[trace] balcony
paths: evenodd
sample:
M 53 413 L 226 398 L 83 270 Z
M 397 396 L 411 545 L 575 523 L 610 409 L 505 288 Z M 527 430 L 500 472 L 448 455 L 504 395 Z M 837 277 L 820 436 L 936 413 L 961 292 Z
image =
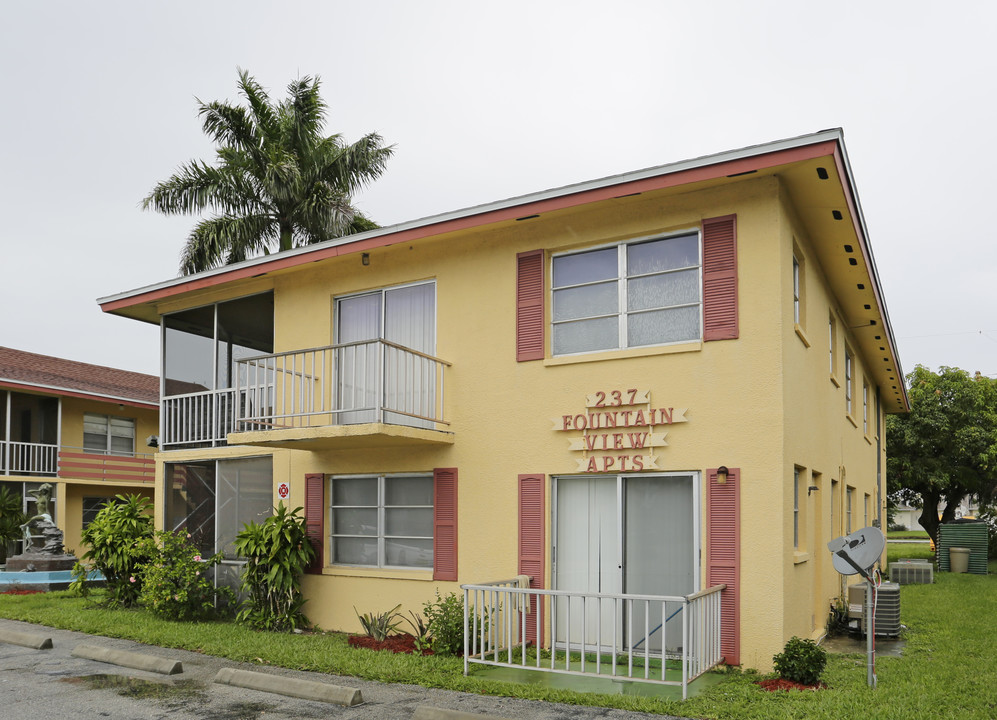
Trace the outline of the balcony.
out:
M 179 446 L 196 447 L 226 443 L 311 450 L 437 444 L 452 444 L 454 438 L 444 413 L 445 375 L 451 363 L 385 340 L 370 340 L 249 357 L 237 360 L 236 388 L 171 396 L 163 398 L 163 449 Z
M 121 455 L 95 452 L 83 449 L 50 444 L 0 441 L 0 476 L 55 477 L 74 480 L 95 480 L 108 483 L 154 483 L 155 465 L 152 455 L 143 454 Z

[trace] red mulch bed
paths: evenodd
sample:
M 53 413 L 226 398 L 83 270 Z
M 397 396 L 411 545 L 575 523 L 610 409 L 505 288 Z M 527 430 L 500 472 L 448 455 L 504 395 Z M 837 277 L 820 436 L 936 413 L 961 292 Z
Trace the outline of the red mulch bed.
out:
M 2 591 L 0 594 L 17 595 L 25 595 L 42 593 L 44 591 L 38 590 L 11 589 L 11 590 Z
M 372 637 L 364 635 L 349 635 L 348 644 L 352 647 L 356 647 L 374 650 L 386 650 L 396 653 L 419 654 L 415 646 L 415 638 L 410 634 L 405 633 L 388 636 L 384 641 L 377 641 Z M 433 655 L 433 651 L 429 649 L 423 649 L 421 655 Z
M 818 683 L 815 685 L 806 685 L 782 678 L 776 678 L 759 681 L 757 684 L 763 689 L 768 691 L 789 690 L 804 690 L 815 691 L 821 689 L 825 689 L 828 687 L 823 683 Z

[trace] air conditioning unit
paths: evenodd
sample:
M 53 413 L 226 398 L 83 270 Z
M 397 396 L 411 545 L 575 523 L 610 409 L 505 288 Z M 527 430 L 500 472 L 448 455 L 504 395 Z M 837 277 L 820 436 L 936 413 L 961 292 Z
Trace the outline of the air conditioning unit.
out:
M 933 583 L 933 564 L 929 561 L 908 561 L 902 560 L 889 564 L 889 573 L 890 581 L 901 585 L 908 584 L 929 584 Z
M 900 617 L 900 585 L 893 582 L 888 582 L 880 584 L 877 594 L 875 622 L 875 635 L 882 636 L 895 637 L 899 635 L 901 630 Z M 867 634 L 865 619 L 865 595 L 867 583 L 863 582 L 848 587 L 848 595 L 849 617 L 860 621 L 856 624 L 862 635 Z

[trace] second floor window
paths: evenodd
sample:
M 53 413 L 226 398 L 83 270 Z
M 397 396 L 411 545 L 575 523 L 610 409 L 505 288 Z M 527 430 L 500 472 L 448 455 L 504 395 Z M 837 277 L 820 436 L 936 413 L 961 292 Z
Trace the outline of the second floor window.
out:
M 135 448 L 135 420 L 130 418 L 122 418 L 90 413 L 84 413 L 84 431 L 83 442 L 85 451 L 105 454 L 126 455 L 133 455 Z
M 697 232 L 632 242 L 581 252 L 555 256 L 552 262 L 553 311 L 552 346 L 554 355 L 561 355 L 699 340 L 702 336 L 702 291 L 700 238 Z

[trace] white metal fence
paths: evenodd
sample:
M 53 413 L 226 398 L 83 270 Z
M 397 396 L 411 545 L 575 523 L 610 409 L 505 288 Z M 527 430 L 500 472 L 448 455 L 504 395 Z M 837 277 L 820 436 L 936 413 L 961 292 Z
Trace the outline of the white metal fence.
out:
M 7 441 L 0 441 L 0 474 L 13 475 L 56 475 L 58 467 L 58 446 L 50 444 Z
M 514 579 L 475 585 L 462 585 L 464 600 L 465 675 L 471 663 L 580 675 L 596 675 L 680 686 L 685 700 L 690 682 L 724 660 L 720 651 L 720 593 L 727 585 L 720 585 L 686 596 L 658 596 L 627 594 L 603 594 L 523 588 Z
M 246 431 L 296 427 L 309 427 L 376 422 L 432 428 L 437 424 L 447 424 L 444 415 L 444 370 L 450 363 L 426 354 L 383 340 L 370 340 L 240 359 L 236 393 L 241 399 L 238 418 L 239 428 Z
M 208 445 L 225 441 L 227 434 L 236 430 L 236 407 L 238 396 L 236 389 L 223 389 L 163 397 L 161 406 L 163 433 L 160 444 L 164 448 L 175 445 Z

